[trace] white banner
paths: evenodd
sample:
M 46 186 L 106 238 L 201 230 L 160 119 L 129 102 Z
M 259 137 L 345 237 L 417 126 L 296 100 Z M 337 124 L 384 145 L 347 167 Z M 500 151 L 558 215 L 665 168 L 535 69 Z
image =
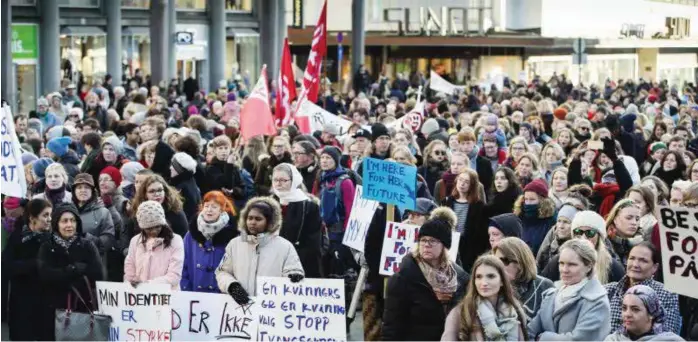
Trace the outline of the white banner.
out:
M 347 246 L 363 253 L 366 235 L 375 212 L 379 204 L 378 202 L 373 200 L 362 198 L 363 187 L 359 185 L 356 189 L 352 209 L 347 226 L 343 239 L 343 244 Z
M 238 339 L 243 340 L 255 340 L 257 335 L 259 316 L 259 305 L 255 299 L 251 297 L 251 303 L 240 306 L 229 294 L 223 294 L 180 291 L 172 294 L 172 341 L 205 341 Z
M 292 283 L 289 278 L 265 277 L 257 277 L 257 300 L 261 306 L 258 341 L 346 341 L 346 315 L 344 285 L 344 281 L 337 279 L 311 279 L 307 278 L 298 283 Z
M 171 287 L 164 284 L 142 284 L 135 288 L 127 283 L 97 281 L 96 285 L 99 313 L 112 316 L 112 324 L 109 336 L 109 341 L 156 341 L 171 340 L 172 315 L 171 310 Z
M 664 279 L 664 285 L 668 291 L 694 298 L 698 298 L 698 264 L 695 258 L 698 253 L 698 210 L 672 206 L 661 206 L 659 210 L 660 216 L 660 233 L 662 264 Z
M 1 167 L 0 174 L 0 192 L 8 196 L 22 198 L 26 198 L 27 188 L 26 180 L 22 160 L 22 155 L 20 147 L 20 143 L 16 133 L 12 114 L 9 106 L 2 107 L 2 116 L 0 130 L 2 137 L 1 153 L 2 157 L 0 163 Z
M 313 103 L 310 101 L 306 100 L 301 102 L 301 104 L 296 114 L 298 116 L 304 116 L 309 117 L 310 126 L 311 132 L 322 131 L 324 124 L 332 124 L 338 127 L 339 131 L 338 136 L 344 135 L 348 130 L 352 123 L 351 121 L 342 118 L 329 112 Z
M 431 70 L 430 75 L 429 86 L 431 90 L 438 92 L 442 92 L 448 95 L 452 95 L 458 92 L 462 92 L 465 90 L 465 86 L 457 86 L 447 81 L 438 74 L 435 71 Z

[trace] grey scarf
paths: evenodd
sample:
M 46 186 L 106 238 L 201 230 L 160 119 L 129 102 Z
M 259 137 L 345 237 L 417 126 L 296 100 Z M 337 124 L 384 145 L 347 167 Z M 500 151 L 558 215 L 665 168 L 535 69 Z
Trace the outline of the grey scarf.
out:
M 496 311 L 494 307 L 490 301 L 477 298 L 477 314 L 483 329 L 484 337 L 485 341 L 519 341 L 519 330 L 520 324 L 516 310 L 513 307 L 501 300 Z
M 214 235 L 223 229 L 228 223 L 230 219 L 228 213 L 224 212 L 220 214 L 220 215 L 217 221 L 209 223 L 205 221 L 202 214 L 198 214 L 197 223 L 198 229 L 204 236 L 208 240 L 212 239 Z

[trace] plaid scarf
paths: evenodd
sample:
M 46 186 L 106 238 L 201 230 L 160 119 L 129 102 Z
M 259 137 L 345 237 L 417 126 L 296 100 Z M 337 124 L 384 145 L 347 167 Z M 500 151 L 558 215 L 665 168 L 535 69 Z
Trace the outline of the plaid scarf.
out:
M 63 247 L 66 251 L 67 252 L 71 246 L 77 239 L 77 235 L 73 235 L 73 236 L 67 239 L 63 239 L 59 234 L 55 233 L 52 235 L 55 242 L 59 245 Z

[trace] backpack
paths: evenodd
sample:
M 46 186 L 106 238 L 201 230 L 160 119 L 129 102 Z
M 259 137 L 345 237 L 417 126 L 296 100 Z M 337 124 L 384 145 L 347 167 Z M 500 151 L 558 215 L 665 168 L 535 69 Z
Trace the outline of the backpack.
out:
M 257 195 L 256 193 L 254 180 L 251 175 L 246 169 L 242 168 L 238 168 L 239 176 L 242 182 L 243 187 L 244 199 L 235 200 L 235 205 L 239 208 L 244 208 L 248 200 Z
M 345 217 L 345 211 L 344 204 L 341 197 L 341 185 L 345 179 L 351 179 L 350 174 L 343 174 L 337 178 L 333 187 L 327 187 L 321 190 L 320 197 L 320 211 L 322 219 L 326 226 L 331 240 L 335 240 L 339 239 L 344 230 L 343 226 Z

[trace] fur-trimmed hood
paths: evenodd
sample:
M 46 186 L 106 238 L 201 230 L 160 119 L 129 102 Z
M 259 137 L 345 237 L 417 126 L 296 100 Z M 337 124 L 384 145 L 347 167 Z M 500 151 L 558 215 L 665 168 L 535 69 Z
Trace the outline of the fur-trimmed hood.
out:
M 455 229 L 457 222 L 457 216 L 454 211 L 450 208 L 445 206 L 440 206 L 433 210 L 429 218 L 430 219 L 439 219 L 448 222 L 452 230 L 456 230 Z
M 273 212 L 271 223 L 269 221 L 270 227 L 267 232 L 278 236 L 281 227 L 282 219 L 282 213 L 280 205 L 272 196 L 265 196 L 263 197 L 255 197 L 249 200 L 242 210 L 238 220 L 238 229 L 243 236 L 249 235 L 246 225 L 246 219 L 251 206 L 261 202 L 265 203 L 271 207 Z

